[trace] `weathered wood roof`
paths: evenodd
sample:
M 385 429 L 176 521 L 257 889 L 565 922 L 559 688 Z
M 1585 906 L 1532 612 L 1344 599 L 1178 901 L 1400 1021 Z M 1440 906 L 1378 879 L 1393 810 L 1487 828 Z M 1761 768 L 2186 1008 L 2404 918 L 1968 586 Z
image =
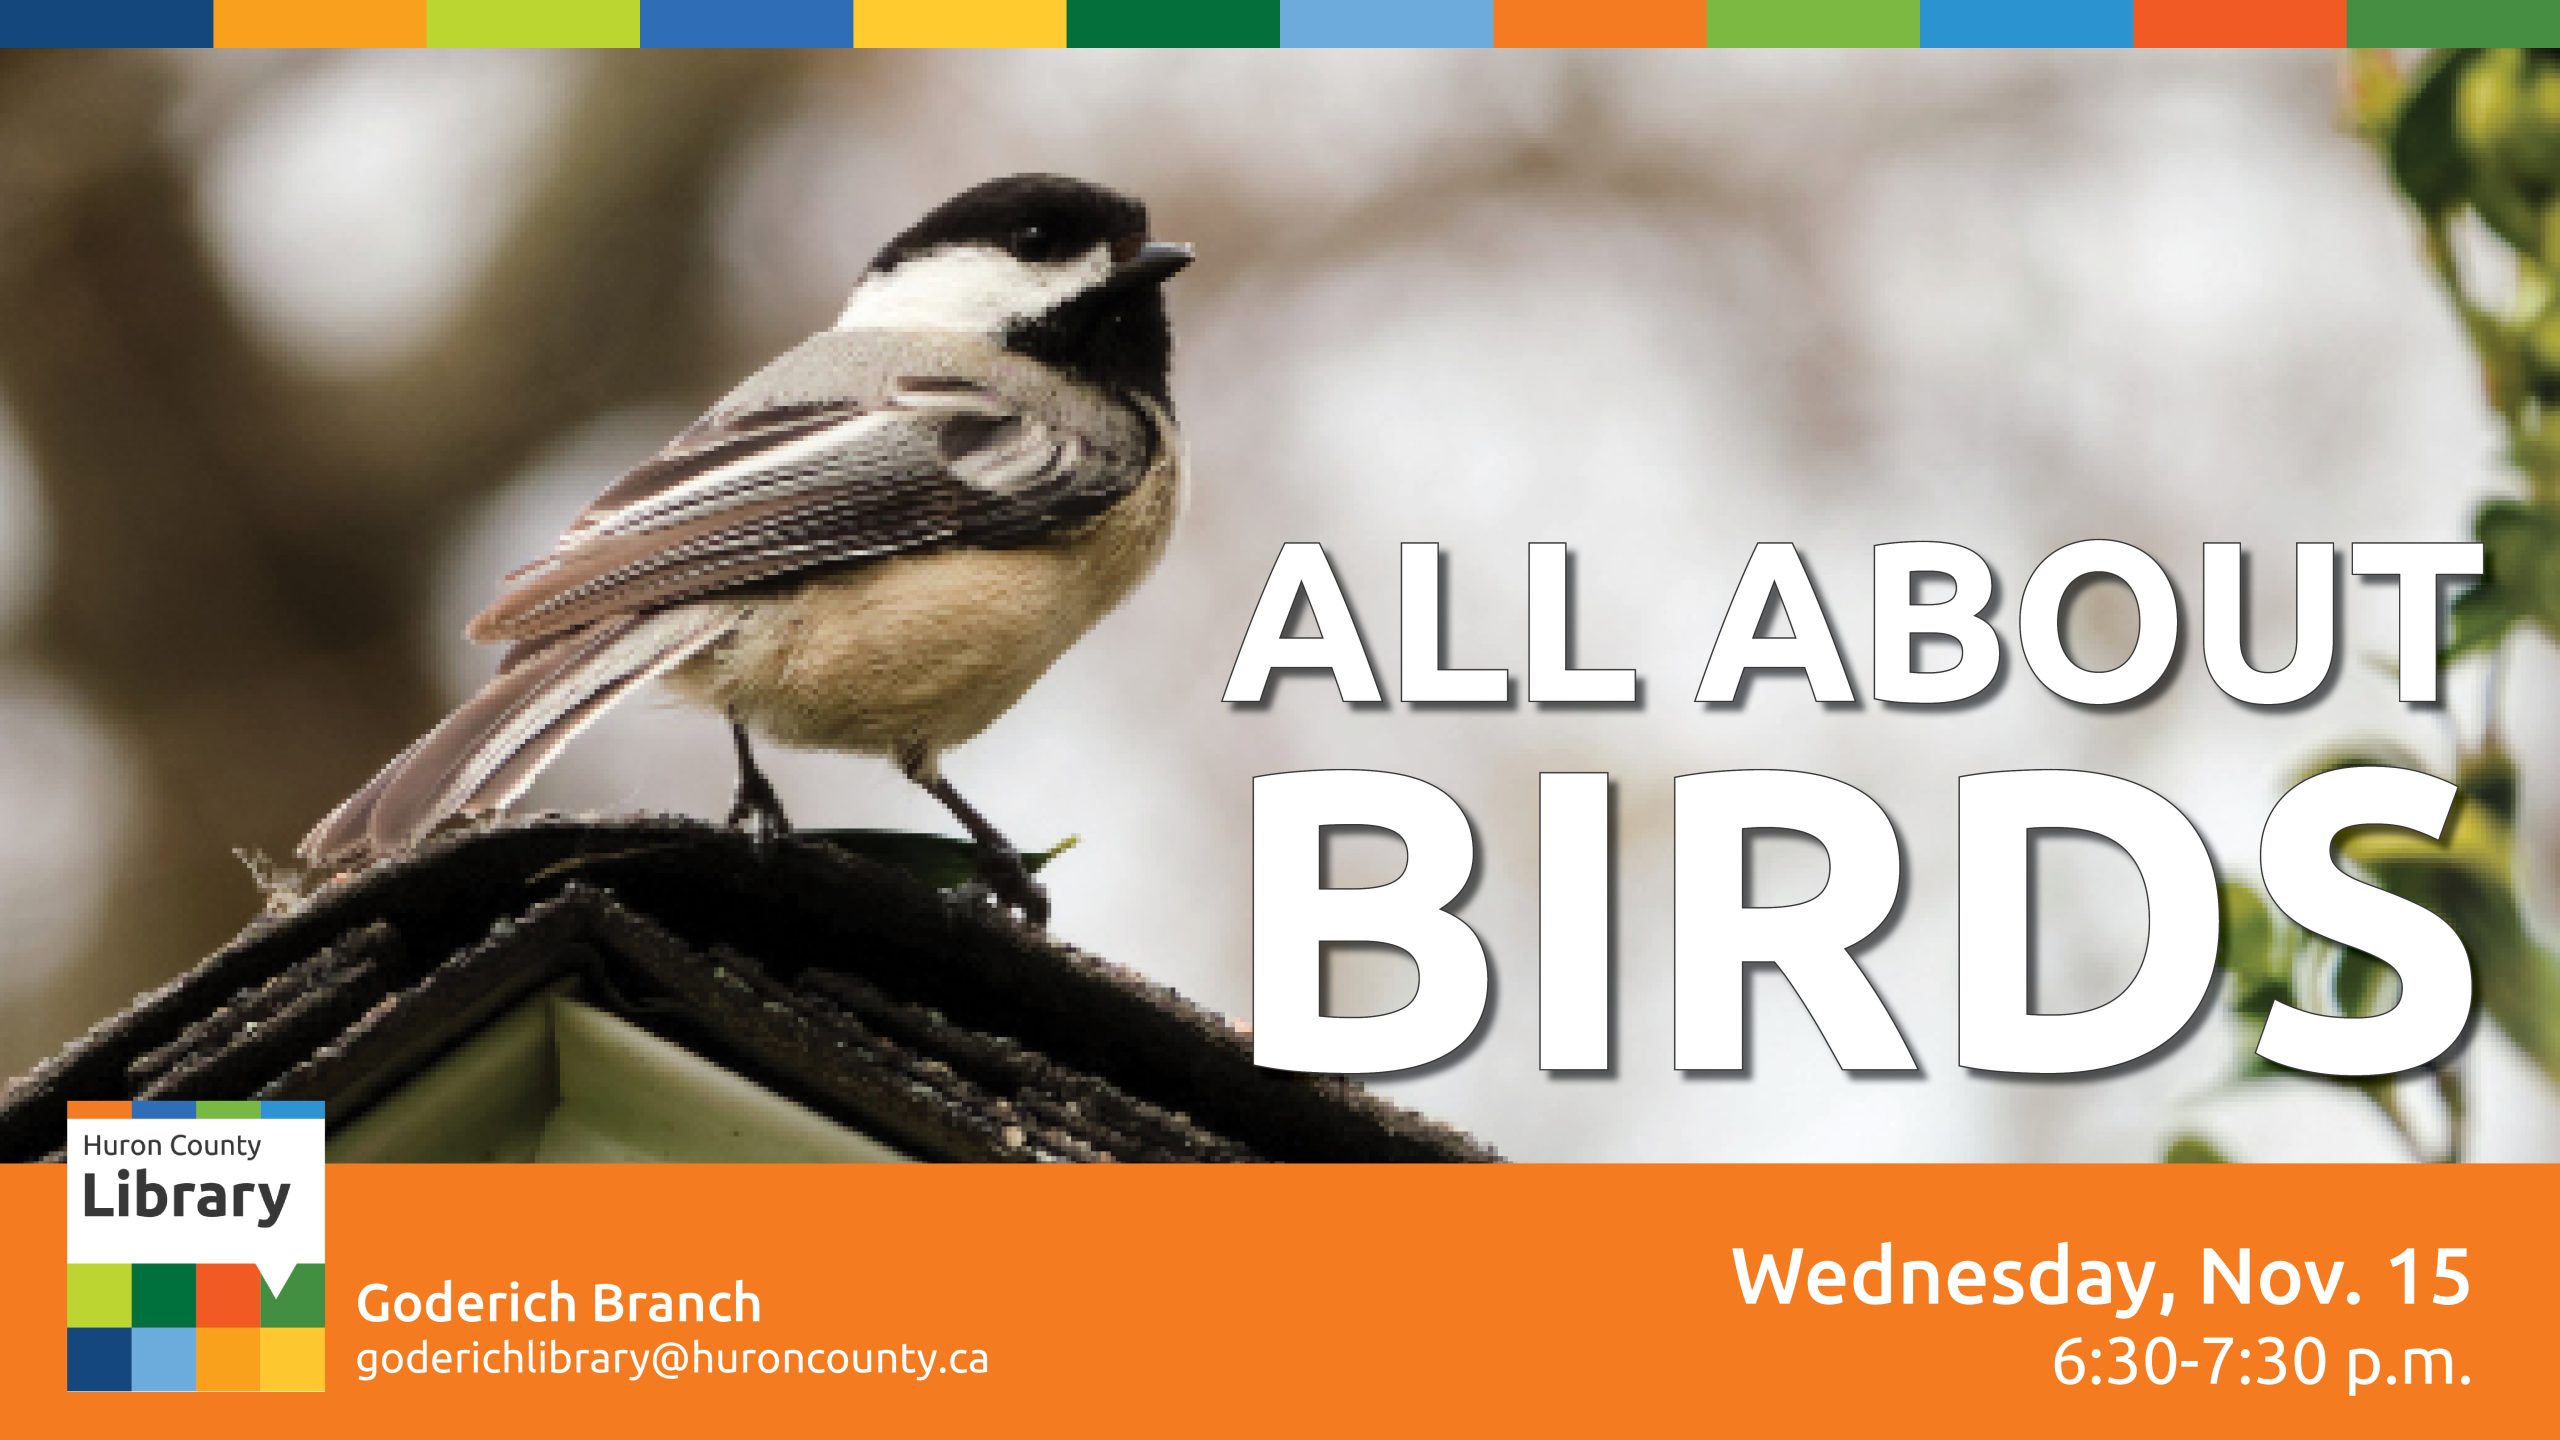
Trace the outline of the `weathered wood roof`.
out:
M 0 1094 L 0 1160 L 39 1159 L 61 1148 L 67 1099 L 321 1098 L 341 1126 L 498 1015 L 546 987 L 574 980 L 585 999 L 828 1116 L 925 1159 L 1437 1161 L 1497 1159 L 1477 1142 L 1338 1079 L 1258 1069 L 1238 1028 L 1131 972 L 980 909 L 957 907 L 910 873 L 815 838 L 768 843 L 691 821 L 533 819 L 448 838 L 324 888 L 290 913 L 258 921 L 229 946 L 100 1025 Z

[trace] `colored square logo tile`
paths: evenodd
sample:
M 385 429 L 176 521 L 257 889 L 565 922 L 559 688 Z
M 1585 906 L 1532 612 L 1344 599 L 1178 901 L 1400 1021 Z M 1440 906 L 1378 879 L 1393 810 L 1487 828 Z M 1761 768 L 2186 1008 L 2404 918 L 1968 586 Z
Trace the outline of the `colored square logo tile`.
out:
M 201 1327 L 234 1327 L 255 1329 L 261 1322 L 263 1287 L 259 1273 L 253 1264 L 201 1264 L 194 1267 L 196 1279 L 195 1324 Z
M 121 1328 L 72 1328 L 66 1330 L 66 1386 L 72 1392 L 123 1392 L 132 1389 L 132 1330 Z
M 193 1392 L 197 1387 L 197 1332 L 191 1328 L 138 1328 L 132 1331 L 131 1389 L 138 1392 Z
M 261 1330 L 253 1328 L 200 1328 L 196 1333 L 196 1389 L 206 1392 L 240 1392 L 260 1390 Z
M 132 1267 L 131 1303 L 133 1327 L 192 1328 L 197 1324 L 196 1303 L 196 1266 L 180 1264 L 137 1264 Z
M 325 1331 L 317 1329 L 268 1329 L 259 1331 L 259 1390 L 268 1392 L 289 1391 L 319 1391 L 325 1389 Z
M 309 1263 L 297 1265 L 282 1291 L 263 1295 L 259 1324 L 270 1329 L 283 1328 L 315 1329 L 325 1325 L 325 1264 Z
M 74 1264 L 67 1266 L 67 1324 L 74 1328 L 125 1328 L 133 1324 L 131 1298 L 132 1266 L 124 1264 Z

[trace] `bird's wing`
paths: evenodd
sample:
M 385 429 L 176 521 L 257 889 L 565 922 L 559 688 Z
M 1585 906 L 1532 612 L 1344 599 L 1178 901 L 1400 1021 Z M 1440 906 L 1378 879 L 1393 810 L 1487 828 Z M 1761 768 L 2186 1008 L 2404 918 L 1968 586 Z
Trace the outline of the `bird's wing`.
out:
M 643 612 L 706 598 L 809 569 L 944 546 L 1002 547 L 1032 543 L 1102 512 L 1135 487 L 1150 459 L 1144 427 L 1078 426 L 1059 407 L 1031 405 L 969 379 L 932 376 L 898 380 L 866 400 L 789 402 L 714 413 L 608 489 L 566 532 L 549 555 L 518 572 L 469 629 L 472 639 L 527 645 L 612 615 Z

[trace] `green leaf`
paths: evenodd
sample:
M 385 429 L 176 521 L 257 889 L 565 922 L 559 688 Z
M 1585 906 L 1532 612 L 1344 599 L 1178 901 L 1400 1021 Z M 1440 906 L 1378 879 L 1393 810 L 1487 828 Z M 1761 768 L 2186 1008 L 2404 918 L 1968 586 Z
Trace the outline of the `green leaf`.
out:
M 2365 1018 L 2386 1012 L 2397 1000 L 2397 974 L 2385 964 L 2359 949 L 2341 948 L 2331 972 L 2330 990 L 2336 1014 L 2352 1018 Z M 2389 1003 L 2384 1002 L 2386 981 L 2390 986 Z
M 2520 783 L 2516 763 L 2494 733 L 2478 748 L 2463 756 L 2457 767 L 2456 782 L 2464 804 L 2476 804 L 2501 825 L 2512 827 L 2517 813 Z
M 2289 778 L 2288 787 L 2319 775 L 2341 769 L 2365 767 L 2393 768 L 2430 771 L 2414 751 L 2392 742 L 2375 740 L 2339 747 L 2322 753 Z
M 2513 759 L 2493 740 L 2466 755 L 2455 773 L 2459 793 L 2442 839 L 2391 826 L 2353 826 L 2338 836 L 2338 856 L 2371 883 L 2440 916 L 2462 941 L 2475 973 L 2477 1004 L 2550 1076 L 2560 1081 L 2560 953 L 2539 943 L 2529 931 L 2514 886 L 2512 821 L 2517 808 L 2517 770 Z M 2364 1014 L 2378 999 L 2383 967 L 2360 955 L 2345 955 L 2329 973 L 2330 994 L 2345 1014 Z M 2423 771 L 2429 767 L 2394 747 L 2378 745 L 2330 753 L 2308 769 L 2305 776 L 2351 765 L 2385 765 Z M 2284 985 L 2234 997 L 2243 1014 L 2260 1013 L 2273 998 L 2301 1004 Z M 2290 960 L 2300 940 L 2280 934 L 2275 949 Z M 2265 1073 L 2244 1061 L 2244 1073 Z
M 2474 533 L 2483 547 L 2484 574 L 2457 597 L 2452 610 L 2453 626 L 2444 657 L 2448 662 L 2470 653 L 2495 649 L 2517 624 L 2532 624 L 2560 640 L 2560 513 L 2524 501 L 2502 498 L 2485 503 L 2475 518 Z
M 2448 666 L 2468 655 L 2496 651 L 2522 617 L 2509 596 L 2485 575 L 2459 592 L 2451 608 L 2451 629 L 2440 663 Z
M 906 871 L 934 889 L 950 889 L 978 876 L 983 852 L 975 843 L 939 834 L 854 828 L 795 831 L 793 837 L 823 844 Z M 1035 873 L 1079 842 L 1071 836 L 1045 851 L 1024 853 L 1024 868 Z
M 2480 52 L 2472 50 L 2439 51 L 2406 93 L 2389 135 L 2389 159 L 2394 180 L 2421 212 L 2431 218 L 2440 217 L 2465 201 L 2471 190 L 2474 166 L 2457 133 L 2456 104 L 2461 78 Z
M 2262 1019 L 2276 1001 L 2287 998 L 2291 986 L 2292 958 L 2297 938 L 2288 926 L 2283 926 L 2255 887 L 2243 881 L 2225 880 L 2220 887 L 2221 928 L 2216 965 L 2234 979 L 2229 999 L 2237 1015 Z
M 2443 918 L 2463 943 L 2474 970 L 2478 1004 L 2548 1075 L 2560 1080 L 2560 954 L 2538 943 L 2529 931 L 2513 883 L 2513 837 L 2500 805 L 2512 812 L 2511 773 L 2491 761 L 2472 767 L 2485 788 L 2459 797 L 2445 838 L 2439 841 L 2388 827 L 2360 827 L 2341 832 L 2339 852 L 2379 888 L 2407 899 Z
M 2200 1135 L 2190 1132 L 2179 1136 L 2170 1142 L 2163 1156 L 2163 1163 L 2176 1164 L 2215 1164 L 2230 1163 L 2229 1158 L 2219 1147 Z
M 2478 215 L 2508 244 L 2526 255 L 2538 255 L 2542 240 L 2540 212 L 2536 202 L 2516 187 L 2501 169 L 2476 168 L 2470 173 L 2468 197 Z
M 2216 965 L 2233 978 L 2226 999 L 2243 1029 L 2255 1034 L 2278 1002 L 2303 1005 L 2296 987 L 2304 973 L 2307 950 L 2315 941 L 2274 909 L 2252 882 L 2228 878 L 2220 885 L 2221 929 Z M 2252 1050 L 2242 1056 L 2240 1078 L 2250 1079 L 2288 1072 L 2261 1059 Z

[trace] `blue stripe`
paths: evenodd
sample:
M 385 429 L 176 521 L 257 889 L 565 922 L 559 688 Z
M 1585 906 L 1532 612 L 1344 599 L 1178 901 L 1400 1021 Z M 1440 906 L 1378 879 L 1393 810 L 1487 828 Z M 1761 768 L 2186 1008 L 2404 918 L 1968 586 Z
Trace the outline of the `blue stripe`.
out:
M 849 48 L 853 45 L 855 0 L 643 0 L 641 11 L 641 45 L 652 48 Z
M 1493 44 L 1493 0 L 1326 0 L 1282 0 L 1281 46 L 1293 48 L 1484 48 Z
M 2040 48 L 2130 48 L 2134 33 L 2133 0 L 1926 0 L 1921 7 L 1921 44 L 1925 47 Z
M 315 1100 L 286 1100 L 268 1099 L 260 1102 L 260 1118 L 265 1119 L 325 1119 L 326 1102 Z
M 214 35 L 214 0 L 14 0 L 0 6 L 0 48 L 53 47 L 132 48 L 212 47 Z
M 168 1100 L 137 1100 L 132 1103 L 132 1116 L 137 1119 L 193 1119 L 196 1114 L 196 1103 L 191 1100 L 172 1101 Z

